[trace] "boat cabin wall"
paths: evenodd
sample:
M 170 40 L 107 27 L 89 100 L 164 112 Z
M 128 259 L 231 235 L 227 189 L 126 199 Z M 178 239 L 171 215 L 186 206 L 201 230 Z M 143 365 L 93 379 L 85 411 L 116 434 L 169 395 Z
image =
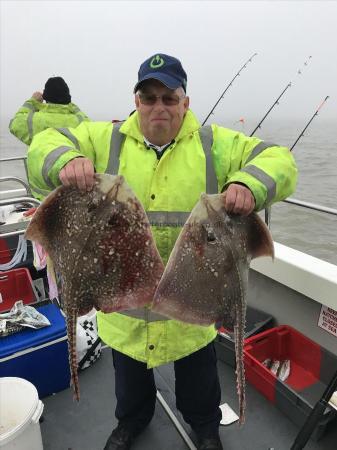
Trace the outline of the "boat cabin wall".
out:
M 337 337 L 318 326 L 322 304 L 337 310 L 337 267 L 305 254 L 284 247 L 280 248 L 276 245 L 276 252 L 274 264 L 270 259 L 262 258 L 253 262 L 250 270 L 247 303 L 254 308 L 260 310 L 273 317 L 276 325 L 290 325 L 335 355 L 337 355 Z

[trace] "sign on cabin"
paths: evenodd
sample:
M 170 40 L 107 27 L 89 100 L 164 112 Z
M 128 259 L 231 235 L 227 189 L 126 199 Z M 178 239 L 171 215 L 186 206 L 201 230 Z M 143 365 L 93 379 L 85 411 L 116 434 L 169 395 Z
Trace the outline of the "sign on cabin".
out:
M 318 322 L 318 326 L 329 332 L 337 337 L 337 311 L 324 305 L 322 305 L 320 314 Z

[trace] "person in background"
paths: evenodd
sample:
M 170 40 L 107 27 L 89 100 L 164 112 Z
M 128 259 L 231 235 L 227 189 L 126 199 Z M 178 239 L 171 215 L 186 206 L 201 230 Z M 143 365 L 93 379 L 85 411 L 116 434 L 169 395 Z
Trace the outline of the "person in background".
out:
M 183 214 L 188 215 L 198 200 L 202 192 L 223 193 L 223 203 L 230 214 L 249 215 L 285 198 L 294 191 L 297 179 L 296 164 L 288 148 L 269 143 L 217 125 L 202 127 L 189 107 L 189 98 L 186 94 L 187 76 L 178 58 L 163 54 L 156 54 L 147 59 L 140 67 L 137 82 L 134 88 L 136 111 L 120 124 L 88 122 L 64 133 L 49 129 L 35 137 L 28 151 L 29 181 L 33 192 L 41 199 L 58 185 L 74 186 L 84 191 L 93 189 L 94 173 L 122 174 L 143 205 L 153 225 L 152 229 L 161 258 L 166 263 L 179 233 Z M 99 336 L 112 350 L 117 402 L 115 413 L 118 423 L 107 440 L 105 450 L 129 450 L 134 440 L 149 424 L 154 414 L 156 401 L 156 389 L 153 368 L 174 361 L 176 405 L 197 436 L 198 450 L 223 450 L 219 434 L 221 393 L 217 370 L 217 360 L 213 341 L 217 334 L 215 326 L 198 326 L 170 319 L 145 309 L 105 314 L 99 311 L 97 315 Z
M 31 98 L 27 100 L 17 112 L 9 125 L 10 132 L 25 144 L 29 145 L 36 134 L 50 127 L 58 128 L 69 127 L 76 127 L 83 121 L 88 121 L 89 119 L 86 114 L 81 111 L 78 106 L 71 102 L 71 97 L 68 86 L 62 77 L 52 77 L 47 80 L 43 93 L 39 92 L 34 92 Z

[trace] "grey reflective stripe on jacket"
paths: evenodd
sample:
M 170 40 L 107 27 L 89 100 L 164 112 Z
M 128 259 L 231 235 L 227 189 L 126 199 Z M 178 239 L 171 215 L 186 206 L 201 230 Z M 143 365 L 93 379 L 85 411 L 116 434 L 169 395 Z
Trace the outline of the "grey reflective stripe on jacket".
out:
M 205 154 L 206 162 L 206 194 L 218 194 L 218 183 L 214 167 L 213 160 L 211 152 L 213 141 L 213 134 L 211 126 L 207 125 L 200 128 L 199 130 L 199 134 L 203 149 Z
M 70 140 L 74 145 L 77 150 L 80 150 L 80 146 L 78 141 L 76 137 L 70 132 L 68 128 L 55 128 L 55 129 Z
M 32 140 L 33 136 L 33 119 L 34 113 L 38 111 L 38 110 L 35 106 L 28 102 L 25 102 L 22 107 L 24 107 L 30 110 L 27 117 L 27 124 L 28 132 L 30 140 Z
M 76 115 L 76 116 L 78 120 L 79 124 L 84 120 L 84 117 L 79 113 L 77 114 Z
M 79 123 L 79 124 L 84 120 L 84 116 L 83 113 L 78 106 L 74 106 L 73 111 L 73 112 L 77 118 Z
M 266 187 L 267 191 L 267 196 L 266 201 L 264 207 L 268 206 L 268 204 L 272 201 L 276 194 L 276 184 L 273 178 L 271 177 L 267 174 L 261 169 L 251 164 L 241 169 L 241 172 L 245 172 L 249 174 L 258 180 Z
M 32 189 L 31 189 L 34 193 L 42 195 L 44 197 L 45 197 L 50 194 L 50 190 L 45 190 L 35 187 Z
M 213 135 L 211 126 L 200 127 L 199 133 L 200 139 L 205 153 L 206 163 L 206 192 L 210 194 L 218 193 L 218 184 L 212 158 L 211 149 L 213 142 Z M 152 226 L 169 226 L 178 227 L 184 225 L 190 213 L 191 212 L 167 211 L 146 211 L 147 215 Z M 120 154 L 125 135 L 119 132 L 122 123 L 114 124 L 110 144 L 110 154 L 107 169 L 107 173 L 112 174 L 118 174 Z M 147 308 L 142 308 L 118 313 L 149 322 L 170 320 L 168 318 L 153 312 Z
M 30 111 L 28 114 L 27 121 L 28 131 L 30 140 L 34 139 L 33 138 L 33 116 L 35 112 L 36 111 Z
M 117 311 L 121 314 L 149 322 L 162 321 L 170 320 L 165 316 L 163 316 L 150 310 L 150 309 L 144 307 L 144 308 L 137 309 L 125 311 Z
M 181 227 L 184 225 L 187 219 L 191 212 L 181 212 L 173 211 L 175 212 L 161 211 L 147 211 L 146 213 L 152 227 L 153 226 L 160 226 Z
M 45 182 L 51 189 L 54 189 L 55 187 L 49 177 L 49 171 L 60 156 L 68 151 L 74 149 L 71 147 L 66 146 L 62 146 L 55 149 L 47 155 L 47 156 L 44 161 L 44 163 L 42 169 L 42 175 Z
M 267 190 L 267 194 L 266 201 L 264 206 L 268 206 L 268 204 L 272 201 L 276 194 L 276 184 L 272 177 L 267 174 L 261 169 L 251 164 L 241 169 L 242 172 L 245 172 L 251 175 L 258 180 L 265 186 Z M 265 141 L 261 141 L 260 143 L 256 145 L 247 159 L 246 164 L 254 159 L 254 158 L 265 150 L 271 147 L 279 147 L 275 144 L 270 142 Z
M 53 189 L 55 188 L 48 175 L 49 171 L 58 158 L 64 153 L 69 150 L 72 150 L 72 147 L 62 146 L 55 149 L 47 155 L 43 165 L 42 172 L 43 178 L 47 185 Z M 76 137 L 66 128 L 55 128 L 57 131 L 69 139 L 74 145 L 77 150 L 80 150 L 80 146 L 78 141 Z
M 110 148 L 109 159 L 107 168 L 106 173 L 113 175 L 117 175 L 119 168 L 119 161 L 121 150 L 122 144 L 125 138 L 124 134 L 119 132 L 120 127 L 122 126 L 123 122 L 119 123 L 114 123 L 113 128 L 110 144 Z
M 270 142 L 265 141 L 261 141 L 260 143 L 255 146 L 245 163 L 246 164 L 256 157 L 258 155 L 268 148 L 277 146 L 277 147 L 279 146 L 275 144 Z
M 35 106 L 28 102 L 26 102 L 21 106 L 24 107 L 25 107 L 35 112 L 39 110 L 35 107 Z

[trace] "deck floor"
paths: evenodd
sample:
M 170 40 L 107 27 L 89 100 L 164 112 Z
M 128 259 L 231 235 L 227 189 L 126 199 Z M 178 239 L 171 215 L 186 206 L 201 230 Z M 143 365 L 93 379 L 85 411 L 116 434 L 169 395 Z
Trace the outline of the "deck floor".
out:
M 116 425 L 114 414 L 115 404 L 113 371 L 111 351 L 107 348 L 102 351 L 102 357 L 90 368 L 80 373 L 81 399 L 79 403 L 73 401 L 72 390 L 68 389 L 43 399 L 44 407 L 43 420 L 41 427 L 44 446 L 44 450 L 102 450 L 111 431 Z M 220 431 L 224 449 L 229 450 L 289 450 L 298 432 L 298 427 L 251 386 L 247 384 L 247 399 L 246 422 L 240 429 L 236 423 L 228 426 L 221 426 Z M 187 446 L 159 402 L 157 402 L 155 417 L 148 428 L 135 442 L 132 449 L 137 450 L 187 450 Z M 237 402 L 235 374 L 231 367 L 219 361 L 218 366 L 222 389 L 222 401 L 227 403 L 237 412 Z M 173 365 L 165 365 L 156 370 L 157 387 L 168 404 L 174 409 L 174 380 Z M 304 450 L 335 450 L 337 446 L 337 425 L 334 421 L 329 424 L 325 435 L 317 442 L 310 440 Z M 182 422 L 182 426 L 190 433 L 188 426 Z

